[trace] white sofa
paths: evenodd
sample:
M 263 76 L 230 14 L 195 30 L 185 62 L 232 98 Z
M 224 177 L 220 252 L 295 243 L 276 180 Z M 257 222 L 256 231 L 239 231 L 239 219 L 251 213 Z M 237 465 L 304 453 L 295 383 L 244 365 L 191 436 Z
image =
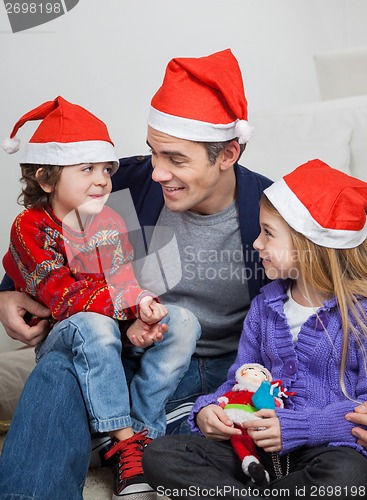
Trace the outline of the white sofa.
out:
M 242 163 L 251 169 L 260 172 L 274 180 L 285 174 L 310 159 L 319 158 L 333 167 L 344 171 L 367 182 L 367 94 L 330 100 L 313 102 L 287 108 L 273 109 L 256 113 L 250 115 L 249 120 L 254 127 L 254 133 L 243 156 Z

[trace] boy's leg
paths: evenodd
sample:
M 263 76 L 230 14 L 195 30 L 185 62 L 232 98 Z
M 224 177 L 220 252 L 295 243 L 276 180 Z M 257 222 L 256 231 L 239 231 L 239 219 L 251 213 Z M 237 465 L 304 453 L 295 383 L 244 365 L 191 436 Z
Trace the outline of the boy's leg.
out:
M 198 396 L 214 392 L 227 378 L 227 374 L 228 370 L 235 360 L 236 352 L 220 356 L 210 357 L 205 357 L 193 356 L 188 369 L 174 393 L 170 398 L 166 406 L 167 420 L 167 434 L 187 434 L 191 432 L 187 419 L 194 403 Z
M 139 431 L 147 428 L 151 439 L 164 434 L 166 430 L 166 422 L 165 407 L 168 400 L 174 392 L 188 368 L 198 340 L 201 333 L 201 327 L 195 316 L 187 309 L 167 304 L 168 316 L 164 318 L 163 322 L 168 324 L 169 330 L 162 340 L 146 350 L 140 361 L 140 368 L 133 378 L 130 385 L 131 405 L 131 414 L 134 430 Z
M 82 492 L 90 458 L 90 435 L 87 414 L 80 389 L 73 366 L 67 356 L 59 353 L 51 353 L 41 360 L 29 377 L 23 391 L 5 441 L 0 461 L 0 500 L 18 499 L 52 500 L 82 500 Z
M 53 349 L 60 350 L 65 350 L 71 355 L 83 394 L 90 419 L 90 424 L 93 431 L 113 431 L 112 446 L 104 457 L 112 459 L 114 468 L 114 487 L 113 498 L 124 497 L 125 500 L 154 500 L 156 496 L 144 478 L 141 462 L 143 451 L 148 441 L 144 433 L 134 434 L 131 424 L 129 391 L 121 359 L 121 343 L 120 332 L 116 321 L 103 315 L 95 313 L 79 313 L 60 323 L 57 327 L 58 340 L 53 344 Z
M 82 391 L 84 399 L 90 419 L 90 427 L 93 432 L 106 432 L 131 427 L 130 408 L 130 401 L 127 382 L 121 360 L 121 337 L 117 322 L 110 318 L 97 313 L 81 312 L 57 324 L 54 328 L 52 334 L 57 334 L 57 339 L 52 346 L 52 350 L 69 353 L 72 358 Z
M 190 498 L 194 497 L 199 500 L 203 498 L 222 499 L 220 498 L 254 500 L 250 490 L 248 478 L 243 473 L 240 461 L 234 452 L 228 441 L 222 442 L 212 440 L 196 435 L 166 436 L 153 440 L 145 452 L 143 458 L 143 465 L 146 477 L 150 484 L 155 488 L 159 495 L 169 496 L 173 494 L 172 498 Z

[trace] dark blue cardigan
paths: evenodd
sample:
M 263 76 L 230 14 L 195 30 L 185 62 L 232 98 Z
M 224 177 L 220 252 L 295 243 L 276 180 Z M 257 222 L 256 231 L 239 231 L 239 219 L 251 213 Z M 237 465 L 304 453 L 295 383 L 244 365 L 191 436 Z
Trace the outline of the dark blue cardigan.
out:
M 265 177 L 236 164 L 235 169 L 237 184 L 241 237 L 244 250 L 245 263 L 249 279 L 248 284 L 251 299 L 257 294 L 259 289 L 265 282 L 259 269 L 259 260 L 252 250 L 252 244 L 259 234 L 259 200 L 264 189 L 270 185 L 271 181 Z M 129 188 L 141 228 L 154 227 L 164 204 L 162 190 L 159 184 L 153 181 L 151 177 L 152 168 L 150 156 L 136 156 L 120 159 L 120 167 L 112 178 L 113 192 Z M 5 274 L 0 287 L 0 291 L 13 290 L 13 281 Z

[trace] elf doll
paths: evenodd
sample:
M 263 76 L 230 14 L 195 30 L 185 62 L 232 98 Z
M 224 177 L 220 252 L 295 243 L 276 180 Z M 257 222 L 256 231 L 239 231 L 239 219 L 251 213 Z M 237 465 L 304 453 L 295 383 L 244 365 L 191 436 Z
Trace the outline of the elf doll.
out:
M 218 398 L 218 403 L 225 411 L 236 427 L 242 431 L 241 435 L 236 435 L 231 437 L 231 443 L 235 451 L 241 460 L 244 473 L 250 477 L 257 484 L 267 484 L 269 481 L 269 474 L 259 462 L 255 444 L 245 429 L 241 427 L 242 422 L 250 420 L 261 419 L 253 414 L 260 409 L 274 409 L 278 407 L 283 407 L 282 397 L 286 397 L 295 394 L 285 391 L 281 386 L 281 381 L 272 381 L 272 377 L 269 371 L 260 364 L 254 363 L 252 364 L 244 364 L 237 369 L 235 376 L 237 382 L 230 391 Z

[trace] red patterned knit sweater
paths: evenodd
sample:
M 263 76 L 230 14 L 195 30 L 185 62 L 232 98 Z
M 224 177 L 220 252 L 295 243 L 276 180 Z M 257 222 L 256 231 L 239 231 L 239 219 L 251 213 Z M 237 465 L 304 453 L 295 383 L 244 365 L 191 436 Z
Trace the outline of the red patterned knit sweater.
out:
M 152 294 L 139 287 L 132 268 L 133 250 L 129 242 L 127 229 L 121 217 L 109 207 L 104 207 L 100 214 L 92 217 L 87 223 L 84 231 L 78 232 L 63 224 L 54 214 L 51 209 L 27 209 L 18 215 L 11 228 L 10 246 L 2 261 L 5 270 L 14 282 L 16 290 L 27 292 L 50 309 L 54 320 L 61 320 L 81 311 L 96 312 L 119 320 L 134 319 L 138 316 L 138 304 L 143 296 Z

